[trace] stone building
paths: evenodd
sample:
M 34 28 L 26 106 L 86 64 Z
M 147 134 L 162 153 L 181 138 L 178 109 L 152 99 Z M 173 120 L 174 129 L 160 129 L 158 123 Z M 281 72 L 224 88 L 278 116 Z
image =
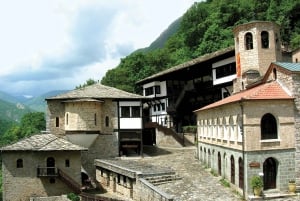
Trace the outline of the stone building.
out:
M 299 151 L 296 144 L 299 140 L 299 101 L 300 67 L 299 63 L 281 63 L 279 26 L 274 23 L 257 21 L 237 26 L 234 30 L 237 68 L 237 78 L 233 81 L 234 94 L 226 98 L 196 110 L 198 129 L 198 158 L 219 175 L 229 180 L 231 185 L 246 196 L 253 194 L 250 185 L 250 178 L 255 175 L 263 175 L 264 191 L 270 190 L 282 193 L 287 191 L 288 181 L 297 178 L 298 183 L 300 174 L 299 163 Z
M 142 134 L 143 125 L 142 118 L 142 108 L 143 100 L 148 99 L 139 95 L 130 93 L 110 87 L 99 84 L 96 84 L 82 88 L 73 90 L 69 92 L 46 99 L 47 103 L 47 123 L 46 127 L 49 132 L 56 135 L 63 136 L 71 142 L 89 149 L 83 154 L 82 163 L 85 175 L 87 173 L 90 178 L 95 178 L 95 171 L 94 160 L 101 158 L 108 158 L 131 154 L 142 155 L 143 151 Z
M 54 196 L 58 196 L 63 194 L 67 194 L 71 192 L 80 192 L 82 184 L 81 175 L 81 152 L 86 150 L 86 148 L 73 144 L 63 138 L 50 134 L 43 134 L 39 135 L 35 135 L 20 141 L 14 144 L 6 146 L 1 148 L 2 162 L 2 176 L 3 200 L 8 201 L 28 201 L 31 197 Z

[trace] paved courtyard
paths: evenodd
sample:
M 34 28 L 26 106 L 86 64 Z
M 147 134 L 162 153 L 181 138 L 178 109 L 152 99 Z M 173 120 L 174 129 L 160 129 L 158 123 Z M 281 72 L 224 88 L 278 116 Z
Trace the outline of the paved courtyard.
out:
M 195 157 L 195 147 L 177 148 L 160 148 L 146 147 L 144 151 L 146 153 L 144 158 L 138 160 L 141 162 L 147 164 L 156 165 L 165 167 L 169 167 L 175 170 L 176 172 L 182 179 L 172 182 L 160 185 L 159 187 L 166 192 L 170 194 L 175 196 L 174 201 L 235 201 L 239 201 L 243 200 L 240 194 L 236 193 L 233 189 L 223 186 L 220 182 L 221 177 L 215 177 L 211 175 L 209 171 L 207 171 Z M 272 200 L 281 201 L 291 201 L 300 200 L 298 196 L 287 198 L 278 198 Z

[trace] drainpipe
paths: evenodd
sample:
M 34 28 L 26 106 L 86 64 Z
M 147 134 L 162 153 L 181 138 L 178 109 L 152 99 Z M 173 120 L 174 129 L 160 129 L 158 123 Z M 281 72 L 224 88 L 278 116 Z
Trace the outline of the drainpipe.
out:
M 241 110 L 241 127 L 240 129 L 242 137 L 242 150 L 243 166 L 243 171 L 244 175 L 242 176 L 244 177 L 243 182 L 244 182 L 243 187 L 243 199 L 245 199 L 245 166 L 246 168 L 245 163 L 245 145 L 244 128 L 244 111 L 243 102 L 242 104 L 243 97 L 239 102 L 239 103 Z
M 144 120 L 143 107 L 143 101 L 144 100 L 140 99 L 140 108 L 141 112 L 140 110 L 141 114 L 141 137 L 140 141 L 141 139 L 140 146 L 141 150 L 140 151 L 141 157 L 143 157 L 143 151 L 144 153 L 143 146 L 143 139 L 144 125 L 143 118 Z
M 120 151 L 121 151 L 120 148 L 120 108 L 119 99 L 117 102 L 117 110 L 118 124 L 117 133 L 118 131 L 117 139 L 118 137 L 118 155 L 121 156 Z

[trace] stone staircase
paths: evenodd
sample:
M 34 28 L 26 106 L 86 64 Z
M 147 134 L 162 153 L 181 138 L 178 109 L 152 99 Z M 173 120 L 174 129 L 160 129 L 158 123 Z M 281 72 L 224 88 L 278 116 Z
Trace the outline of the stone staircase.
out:
M 144 179 L 145 179 L 149 182 L 155 186 L 156 186 L 167 183 L 172 182 L 176 180 L 183 179 L 174 173 L 164 173 L 166 174 L 150 175 L 144 175 Z

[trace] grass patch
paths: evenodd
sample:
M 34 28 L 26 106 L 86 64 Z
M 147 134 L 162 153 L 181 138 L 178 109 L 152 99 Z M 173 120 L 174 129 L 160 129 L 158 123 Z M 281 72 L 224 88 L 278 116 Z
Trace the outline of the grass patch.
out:
M 225 187 L 230 187 L 230 184 L 226 179 L 222 178 L 221 180 L 220 178 L 220 183 Z

